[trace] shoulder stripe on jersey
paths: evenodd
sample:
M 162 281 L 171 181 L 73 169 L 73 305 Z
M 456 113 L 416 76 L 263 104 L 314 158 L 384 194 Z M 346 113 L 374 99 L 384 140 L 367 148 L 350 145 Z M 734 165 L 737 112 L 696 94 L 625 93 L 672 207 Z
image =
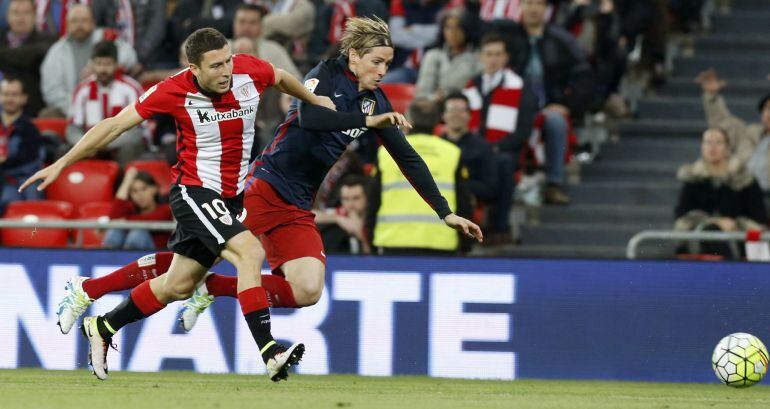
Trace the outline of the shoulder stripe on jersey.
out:
M 182 196 L 185 201 L 191 208 L 195 214 L 201 221 L 203 224 L 216 239 L 218 244 L 222 244 L 226 242 L 221 235 L 206 217 L 201 210 L 197 205 L 189 196 L 185 185 L 179 185 L 181 189 Z

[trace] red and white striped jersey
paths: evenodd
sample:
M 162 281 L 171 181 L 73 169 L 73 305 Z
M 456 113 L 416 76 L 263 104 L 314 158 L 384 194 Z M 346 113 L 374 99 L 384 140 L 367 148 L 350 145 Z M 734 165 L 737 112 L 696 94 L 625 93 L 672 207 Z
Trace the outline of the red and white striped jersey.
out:
M 124 108 L 135 102 L 143 92 L 141 85 L 130 77 L 117 73 L 114 79 L 108 86 L 103 86 L 96 81 L 96 76 L 92 75 L 78 85 L 74 90 L 69 116 L 69 123 L 79 127 L 86 131 L 104 119 L 114 116 Z
M 139 98 L 135 106 L 140 116 L 145 119 L 157 114 L 167 114 L 173 116 L 177 125 L 177 149 L 178 163 L 171 169 L 174 183 L 211 189 L 228 198 L 236 196 L 243 191 L 255 134 L 255 119 L 260 97 L 264 90 L 275 83 L 274 71 L 271 64 L 255 57 L 237 53 L 233 58 L 233 72 L 230 92 L 217 96 L 205 95 L 198 86 L 191 71 L 187 69 L 155 85 Z

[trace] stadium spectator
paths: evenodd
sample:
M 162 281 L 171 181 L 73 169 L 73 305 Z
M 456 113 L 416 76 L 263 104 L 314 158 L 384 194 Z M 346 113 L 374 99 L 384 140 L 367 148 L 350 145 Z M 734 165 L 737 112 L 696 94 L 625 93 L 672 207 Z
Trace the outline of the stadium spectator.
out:
M 427 51 L 421 63 L 415 92 L 415 96 L 419 98 L 430 98 L 436 101 L 442 101 L 446 95 L 462 90 L 471 78 L 477 75 L 482 69 L 475 51 L 473 37 L 474 33 L 470 24 L 470 17 L 459 8 L 455 8 L 444 14 L 441 20 L 441 30 L 438 41 L 438 47 Z
M 168 221 L 173 219 L 169 204 L 160 202 L 158 185 L 151 175 L 131 167 L 127 171 L 112 203 L 109 218 L 115 220 L 150 221 Z M 140 229 L 125 230 L 109 229 L 104 236 L 103 245 L 108 248 L 134 250 L 161 249 L 166 248 L 166 243 L 169 237 L 168 232 L 160 232 L 152 233 L 148 230 Z
M 546 110 L 547 122 L 560 122 L 565 115 L 579 118 L 593 101 L 594 94 L 593 75 L 585 53 L 571 34 L 555 24 L 547 23 L 546 16 L 548 2 L 544 0 L 523 0 L 521 4 L 523 14 L 521 26 L 504 21 L 492 28 L 493 31 L 500 31 L 507 40 L 511 66 L 515 72 L 520 73 L 530 84 L 540 106 Z M 548 114 L 551 112 L 563 113 L 561 118 Z
M 386 21 L 389 19 L 389 13 L 385 3 L 380 0 L 340 0 L 334 1 L 326 13 L 330 14 L 330 18 L 326 19 L 324 27 L 315 27 L 318 33 L 320 29 L 320 34 L 327 34 L 324 43 L 326 47 L 338 44 L 344 31 L 345 25 L 348 19 L 354 17 L 378 17 Z M 323 6 L 317 8 L 317 16 L 325 10 Z M 320 18 L 324 21 L 324 16 Z
M 131 74 L 135 76 L 144 66 L 152 67 L 162 52 L 161 45 L 165 39 L 166 29 L 165 13 L 166 9 L 166 0 L 125 0 L 121 1 L 111 0 L 90 0 L 96 24 L 100 27 L 110 27 L 117 30 L 119 34 L 118 38 L 135 48 L 140 66 L 136 66 Z
M 729 138 L 725 132 L 718 128 L 710 128 L 704 132 L 701 147 L 701 158 L 692 164 L 682 166 L 679 170 L 677 177 L 683 184 L 675 210 L 675 229 L 680 231 L 701 230 L 731 231 L 754 230 L 765 230 L 769 220 L 763 202 L 763 195 L 755 179 L 738 158 L 731 158 Z M 729 251 L 724 249 L 724 244 L 710 243 L 706 252 L 729 256 Z
M 183 43 L 187 36 L 198 29 L 206 27 L 214 28 L 223 33 L 227 38 L 232 38 L 232 24 L 236 10 L 243 1 L 239 0 L 178 0 L 170 19 L 170 39 L 174 45 Z
M 593 58 L 595 66 L 596 78 L 599 96 L 605 103 L 605 110 L 614 117 L 623 117 L 628 115 L 629 109 L 619 90 L 621 81 L 627 67 L 627 57 L 624 50 L 620 46 L 620 18 L 614 5 L 614 0 L 602 0 L 592 19 L 595 25 L 595 38 Z
M 520 150 L 532 132 L 533 123 L 538 111 L 537 101 L 531 90 L 530 84 L 507 66 L 509 59 L 504 38 L 494 32 L 484 36 L 481 42 L 480 58 L 483 72 L 468 82 L 462 93 L 469 99 L 471 114 L 469 128 L 495 146 L 496 150 L 510 153 L 512 157 L 517 157 Z M 559 145 L 566 142 L 558 138 L 563 135 L 551 133 L 546 135 L 548 139 L 546 143 Z
M 104 40 L 93 45 L 88 69 L 93 73 L 83 81 L 79 83 L 73 94 L 66 137 L 68 143 L 73 145 L 79 141 L 88 130 L 104 119 L 118 114 L 122 109 L 136 101 L 143 93 L 141 86 L 133 79 L 119 72 L 117 59 L 118 49 L 113 41 Z M 123 164 L 137 158 L 144 149 L 143 134 L 144 127 L 136 127 L 107 146 L 112 158 Z
M 562 28 L 546 22 L 546 17 L 548 2 L 544 0 L 523 0 L 521 4 L 522 12 L 521 26 L 505 21 L 498 24 L 491 29 L 500 33 L 508 40 L 509 53 L 511 57 L 511 66 L 515 72 L 521 73 L 537 98 L 538 106 L 542 109 L 543 121 L 542 130 L 546 143 L 546 176 L 548 185 L 545 191 L 545 202 L 551 204 L 568 204 L 570 199 L 563 189 L 566 177 L 564 164 L 570 129 L 570 118 L 581 118 L 587 108 L 595 102 L 595 88 L 592 70 L 585 53 L 571 34 Z
M 69 9 L 67 16 L 67 35 L 59 40 L 48 50 L 41 67 L 41 89 L 44 101 L 47 105 L 45 116 L 67 117 L 74 89 L 79 81 L 91 74 L 88 64 L 89 58 L 93 45 L 103 40 L 110 40 L 115 34 L 103 29 L 95 28 L 92 12 L 88 6 L 82 5 L 77 5 Z M 130 45 L 120 40 L 114 40 L 118 50 L 118 63 L 121 69 L 127 72 L 138 63 L 136 53 Z
M 412 187 L 384 146 L 378 149 L 378 162 L 379 192 L 371 196 L 379 199 L 374 233 L 374 244 L 379 254 L 455 254 L 459 248 L 460 243 L 458 235 L 446 230 L 442 221 L 436 217 L 435 212 Z M 441 193 L 446 199 L 452 211 L 461 216 L 470 214 L 470 199 L 463 182 L 460 161 L 461 151 L 455 144 L 432 135 L 432 131 L 439 118 L 438 108 L 428 100 L 414 100 L 408 111 L 408 117 L 413 127 L 407 138 L 412 147 L 425 162 Z
M 475 14 L 484 22 L 490 22 L 496 20 L 508 20 L 516 22 L 520 22 L 522 17 L 522 6 L 523 0 L 470 0 L 466 2 L 466 7 Z M 547 11 L 547 16 L 549 21 L 554 12 L 554 6 L 549 4 Z M 556 1 L 551 1 L 551 3 L 556 3 Z
M 42 193 L 33 188 L 19 193 L 18 189 L 22 182 L 42 168 L 43 154 L 41 136 L 30 118 L 23 114 L 23 110 L 28 97 L 25 90 L 23 82 L 18 78 L 7 76 L 0 83 L 0 183 L 2 187 L 0 198 L 0 215 L 10 202 L 22 200 L 33 200 L 42 199 Z
M 269 14 L 265 16 L 262 22 L 262 35 L 266 38 L 271 39 L 283 45 L 287 48 L 292 48 L 292 43 L 299 40 L 305 40 L 313 30 L 315 22 L 315 15 L 316 11 L 313 3 L 308 0 L 262 0 L 256 2 L 269 10 Z
M 749 124 L 731 113 L 724 99 L 720 94 L 726 83 L 718 78 L 716 71 L 708 70 L 699 74 L 697 79 L 701 86 L 705 113 L 709 127 L 717 127 L 725 130 L 729 138 L 729 144 L 738 160 L 745 164 L 759 184 L 760 188 L 766 193 L 770 193 L 770 94 L 763 96 L 758 103 L 758 109 L 760 113 L 760 122 Z
M 36 22 L 38 31 L 47 33 L 58 38 L 63 37 L 67 32 L 67 27 L 68 21 L 66 17 L 71 9 L 79 4 L 88 4 L 88 0 L 36 0 Z
M 31 0 L 11 0 L 8 5 L 7 13 L 8 29 L 0 29 L 0 73 L 17 77 L 23 81 L 28 97 L 28 102 L 25 108 L 25 113 L 33 117 L 44 107 L 40 88 L 40 66 L 48 49 L 54 42 L 55 38 L 45 33 L 35 31 L 35 3 Z
M 661 85 L 665 80 L 665 63 L 668 34 L 668 11 L 666 5 L 666 0 L 613 0 L 614 6 L 617 10 L 621 20 L 620 28 L 619 47 L 624 50 L 626 55 L 630 54 L 636 46 L 639 38 L 644 37 L 642 48 L 642 67 L 652 75 L 651 79 L 653 85 Z
M 327 173 L 323 181 L 316 192 L 315 200 L 313 204 L 314 209 L 321 210 L 338 207 L 340 202 L 339 192 L 341 180 L 346 178 L 351 175 L 358 175 L 362 176 L 367 174 L 364 165 L 352 146 L 349 146 L 332 166 Z
M 469 130 L 468 125 L 471 116 L 471 112 L 468 99 L 462 94 L 457 93 L 448 95 L 444 103 L 443 120 L 446 125 L 445 132 L 442 137 L 457 145 L 461 150 L 460 161 L 463 171 L 467 171 L 466 187 L 477 200 L 481 200 L 492 206 L 488 221 L 490 233 L 485 243 L 492 245 L 511 243 L 509 215 L 512 206 L 514 165 L 511 154 L 503 153 L 497 153 L 493 152 L 492 146 L 483 139 Z
M 371 254 L 371 224 L 368 216 L 367 179 L 361 175 L 348 174 L 339 183 L 340 206 L 323 210 L 313 210 L 323 241 L 325 251 L 332 253 Z
M 383 82 L 398 83 L 416 83 L 418 70 L 421 56 L 425 49 L 435 43 L 440 30 L 438 19 L 439 14 L 447 4 L 447 0 L 393 0 L 390 4 L 390 14 L 389 25 L 395 49 L 395 56 L 391 67 L 387 75 L 383 78 Z
M 233 52 L 250 54 L 272 63 L 275 67 L 283 69 L 298 78 L 302 76 L 286 50 L 279 44 L 262 36 L 262 23 L 266 10 L 261 6 L 245 4 L 238 7 L 233 24 L 234 41 L 233 46 Z M 260 102 L 257 114 L 257 124 L 259 128 L 259 146 L 263 148 L 273 137 L 275 129 L 284 118 L 284 114 L 281 110 L 278 101 L 283 94 L 272 88 L 268 88 L 260 97 Z

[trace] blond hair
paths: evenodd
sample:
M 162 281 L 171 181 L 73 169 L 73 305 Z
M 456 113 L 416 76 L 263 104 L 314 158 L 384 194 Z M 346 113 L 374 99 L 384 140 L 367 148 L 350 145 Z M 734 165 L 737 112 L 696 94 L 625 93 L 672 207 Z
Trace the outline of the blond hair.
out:
M 340 41 L 340 54 L 348 56 L 351 49 L 356 51 L 359 56 L 363 56 L 375 47 L 393 47 L 393 43 L 390 36 L 390 31 L 388 25 L 381 19 L 375 16 L 374 18 L 358 17 L 351 18 L 347 20 L 345 29 L 342 37 Z

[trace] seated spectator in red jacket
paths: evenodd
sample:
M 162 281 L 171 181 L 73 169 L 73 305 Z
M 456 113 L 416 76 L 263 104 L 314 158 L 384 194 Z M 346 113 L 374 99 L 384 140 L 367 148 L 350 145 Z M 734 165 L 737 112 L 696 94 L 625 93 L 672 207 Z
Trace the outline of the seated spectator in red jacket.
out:
M 42 193 L 34 189 L 26 189 L 20 193 L 18 189 L 22 182 L 41 169 L 43 160 L 42 141 L 38 130 L 29 118 L 22 113 L 28 97 L 23 84 L 19 78 L 9 76 L 0 81 L 0 215 L 10 202 L 22 200 L 37 200 L 42 199 Z
M 129 168 L 126 173 L 115 197 L 109 218 L 137 221 L 167 221 L 172 220 L 172 213 L 168 204 L 159 202 L 159 189 L 157 184 L 150 174 L 144 172 L 140 172 L 135 168 Z M 152 233 L 147 230 L 140 229 L 126 230 L 110 229 L 105 234 L 103 245 L 108 248 L 123 249 L 165 249 L 169 234 L 165 232 Z
M 684 165 L 679 169 L 678 178 L 683 184 L 675 210 L 675 229 L 680 231 L 703 230 L 730 231 L 766 230 L 768 218 L 764 205 L 762 192 L 753 176 L 737 158 L 731 158 L 729 140 L 725 132 L 717 128 L 710 128 L 704 132 L 701 147 L 701 158 L 692 164 Z M 719 249 L 725 245 L 709 243 L 707 252 L 722 255 L 729 255 L 728 251 Z

